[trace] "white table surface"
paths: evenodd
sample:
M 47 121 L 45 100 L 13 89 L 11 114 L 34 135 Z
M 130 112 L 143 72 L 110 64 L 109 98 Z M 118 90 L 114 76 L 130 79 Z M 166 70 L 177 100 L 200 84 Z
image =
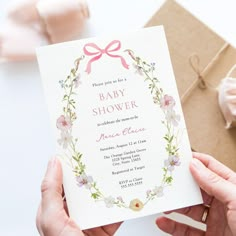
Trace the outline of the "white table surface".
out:
M 0 184 L 1 188 L 0 201 L 0 235 L 9 236 L 17 235 L 28 236 L 38 235 L 35 225 L 35 218 L 38 205 L 40 198 L 40 185 L 49 158 L 53 156 L 52 137 L 50 130 L 49 119 L 43 94 L 37 62 L 25 62 L 21 63 L 6 63 L 0 65 L 0 158 L 1 162 L 0 167 Z M 164 0 L 137 0 L 133 1 L 121 0 L 117 1 L 101 0 L 88 0 L 91 14 L 91 18 L 88 23 L 83 36 L 93 36 L 107 33 L 113 31 L 122 31 L 142 27 L 160 6 Z M 181 3 L 195 15 L 230 42 L 236 45 L 236 32 L 235 28 L 236 16 L 235 12 L 236 8 L 236 4 L 235 0 L 207 0 L 203 1 L 189 0 L 177 0 Z M 151 216 L 140 219 L 128 221 L 124 223 L 116 235 L 121 236 L 166 235 L 158 230 L 154 223 L 156 216 Z M 6 6 L 13 0 L 0 0 L 0 23 L 3 23 Z

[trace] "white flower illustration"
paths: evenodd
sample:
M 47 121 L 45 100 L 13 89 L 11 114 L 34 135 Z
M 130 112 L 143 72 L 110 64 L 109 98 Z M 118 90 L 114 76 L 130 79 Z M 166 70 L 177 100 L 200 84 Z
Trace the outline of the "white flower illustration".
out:
M 177 113 L 173 110 L 168 110 L 166 113 L 166 119 L 168 123 L 173 124 L 173 126 L 178 126 L 178 122 L 180 121 L 180 116 L 176 114 Z
M 60 144 L 65 150 L 71 142 L 73 137 L 72 136 L 69 132 L 65 131 L 62 131 L 61 133 L 61 137 L 62 138 L 58 139 L 59 146 Z
M 106 207 L 110 208 L 114 206 L 115 200 L 112 196 L 110 196 L 104 199 L 104 200 Z
M 156 186 L 153 191 L 156 196 L 158 197 L 162 197 L 164 195 L 163 190 L 164 190 L 162 186 L 157 186 L 159 187 Z

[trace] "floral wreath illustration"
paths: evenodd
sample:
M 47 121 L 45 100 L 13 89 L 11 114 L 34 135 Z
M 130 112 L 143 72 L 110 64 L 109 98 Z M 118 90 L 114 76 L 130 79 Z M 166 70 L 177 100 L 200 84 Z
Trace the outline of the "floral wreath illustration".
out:
M 74 123 L 77 118 L 75 97 L 78 91 L 81 81 L 79 70 L 80 62 L 87 56 L 93 56 L 93 58 L 88 61 L 86 71 L 89 74 L 91 70 L 92 63 L 98 60 L 105 54 L 113 58 L 118 58 L 121 62 L 122 66 L 128 69 L 128 65 L 123 57 L 119 55 L 115 55 L 114 52 L 118 51 L 121 47 L 120 41 L 114 40 L 104 49 L 99 48 L 96 44 L 90 43 L 86 44 L 83 49 L 85 55 L 75 60 L 75 65 L 65 80 L 60 80 L 59 83 L 64 91 L 64 95 L 62 100 L 63 104 L 63 111 L 59 118 L 57 119 L 56 124 L 60 132 L 60 139 L 58 139 L 59 145 L 68 150 L 70 154 L 66 155 L 78 186 L 86 188 L 91 193 L 91 198 L 97 201 L 103 201 L 108 208 L 115 206 L 130 209 L 134 211 L 140 211 L 147 203 L 156 198 L 163 196 L 165 187 L 170 186 L 173 181 L 172 175 L 175 167 L 181 165 L 178 150 L 178 140 L 177 136 L 178 132 L 177 128 L 180 117 L 175 111 L 175 101 L 173 97 L 164 93 L 163 89 L 160 86 L 160 82 L 155 75 L 155 63 L 148 63 L 136 56 L 132 50 L 128 49 L 124 50 L 132 60 L 134 69 L 143 77 L 145 82 L 147 82 L 150 92 L 153 97 L 153 101 L 163 112 L 165 120 L 160 121 L 166 129 L 164 137 L 166 143 L 165 148 L 168 157 L 164 161 L 162 171 L 163 169 L 163 176 L 160 185 L 154 187 L 146 191 L 146 199 L 142 201 L 137 198 L 132 200 L 128 203 L 125 202 L 121 196 L 116 197 L 112 196 L 105 196 L 99 188 L 98 185 L 91 176 L 86 173 L 86 166 L 82 161 L 83 154 L 77 150 L 78 139 L 73 137 L 72 130 Z M 93 49 L 93 52 L 89 51 L 89 47 Z

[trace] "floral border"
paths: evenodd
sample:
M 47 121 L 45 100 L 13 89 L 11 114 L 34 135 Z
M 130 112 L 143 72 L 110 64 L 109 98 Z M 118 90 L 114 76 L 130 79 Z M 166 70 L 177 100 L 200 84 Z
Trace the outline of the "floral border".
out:
M 139 211 L 150 201 L 158 197 L 162 197 L 164 194 L 164 188 L 171 185 L 173 181 L 173 177 L 172 175 L 175 168 L 181 164 L 179 154 L 178 140 L 177 136 L 178 132 L 177 128 L 180 118 L 181 117 L 175 113 L 175 101 L 173 97 L 164 93 L 163 89 L 160 86 L 160 82 L 155 75 L 156 65 L 155 63 L 148 63 L 136 56 L 132 50 L 125 50 L 133 61 L 133 67 L 135 68 L 136 72 L 143 76 L 144 81 L 148 83 L 148 87 L 153 98 L 153 102 L 161 109 L 166 119 L 161 121 L 166 129 L 166 133 L 164 137 L 166 144 L 165 149 L 167 153 L 168 157 L 163 164 L 163 177 L 159 186 L 154 186 L 153 188 L 146 191 L 146 198 L 143 202 L 139 199 L 134 199 L 127 203 L 126 203 L 121 196 L 116 197 L 110 196 L 105 196 L 99 188 L 94 178 L 86 173 L 86 166 L 82 160 L 83 154 L 77 150 L 78 139 L 73 136 L 73 130 L 72 130 L 74 123 L 77 119 L 76 110 L 76 104 L 75 97 L 78 92 L 78 88 L 81 83 L 81 76 L 79 72 L 79 67 L 81 62 L 86 56 L 82 56 L 75 61 L 75 65 L 65 80 L 60 80 L 59 82 L 64 92 L 62 101 L 64 105 L 62 113 L 55 123 L 60 133 L 60 137 L 58 140 L 59 145 L 64 149 L 69 150 L 69 156 L 66 155 L 75 177 L 75 180 L 78 186 L 86 188 L 90 193 L 92 198 L 97 201 L 103 201 L 108 208 L 112 207 L 115 205 L 118 207 L 127 208 L 135 211 Z

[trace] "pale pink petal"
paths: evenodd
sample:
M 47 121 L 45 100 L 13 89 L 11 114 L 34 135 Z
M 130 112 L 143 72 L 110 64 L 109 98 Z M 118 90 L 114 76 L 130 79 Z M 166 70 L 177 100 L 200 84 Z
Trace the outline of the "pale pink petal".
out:
M 1 29 L 0 36 L 0 56 L 1 60 L 6 61 L 13 61 L 34 60 L 36 57 L 35 52 L 35 48 L 39 46 L 44 42 L 45 42 L 45 38 L 41 35 L 34 29 L 33 29 L 26 25 L 22 25 L 15 23 L 11 22 L 7 22 Z
M 85 20 L 89 15 L 88 9 L 85 1 L 81 0 L 40 0 L 37 5 L 37 8 L 40 16 L 43 21 L 46 28 L 46 32 L 48 33 L 51 43 L 55 43 L 60 42 L 71 40 L 77 38 L 80 34 L 82 30 Z
M 36 3 L 39 1 L 37 0 L 23 0 L 19 1 L 14 1 L 10 7 L 8 11 L 8 18 L 13 20 L 18 23 L 26 23 L 39 22 L 40 19 L 39 16 L 38 12 L 36 8 Z

